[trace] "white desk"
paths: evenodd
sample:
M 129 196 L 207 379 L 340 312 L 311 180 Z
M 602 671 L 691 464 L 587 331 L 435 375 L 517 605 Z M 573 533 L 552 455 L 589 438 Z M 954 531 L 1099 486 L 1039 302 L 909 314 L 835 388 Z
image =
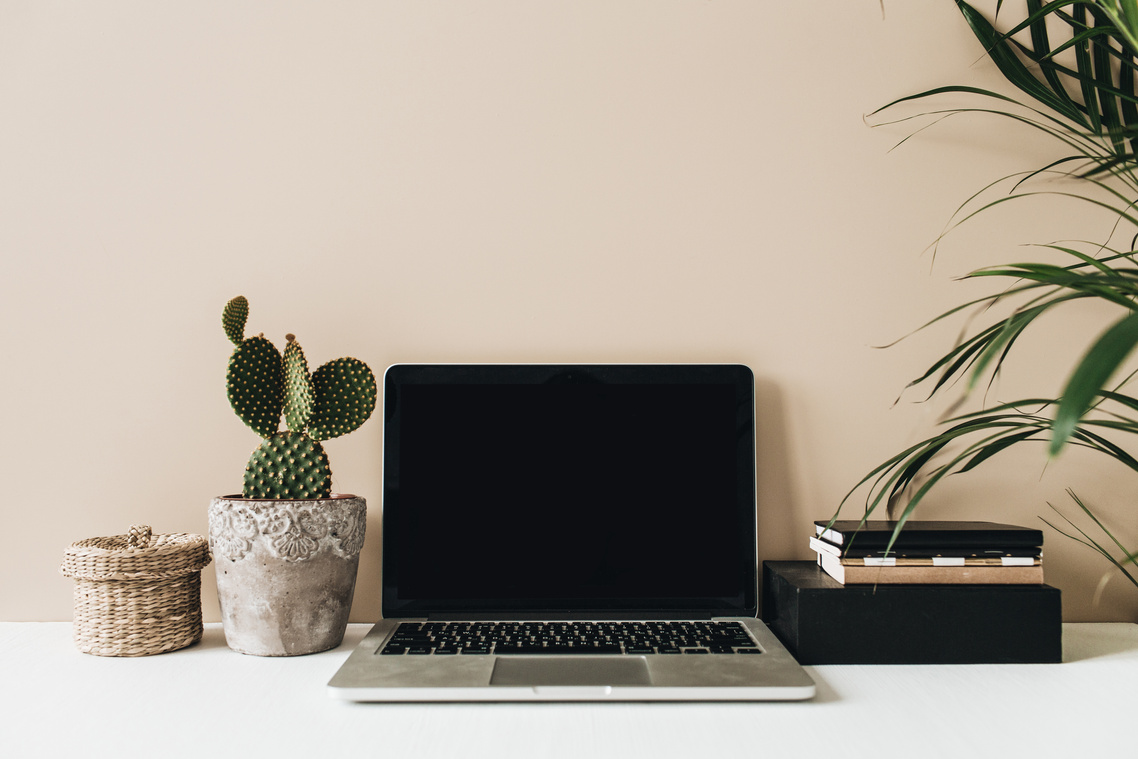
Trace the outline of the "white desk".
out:
M 793 703 L 746 703 L 391 705 L 348 704 L 329 699 L 323 686 L 369 626 L 352 625 L 340 649 L 308 657 L 258 658 L 229 651 L 219 625 L 208 625 L 203 642 L 182 651 L 144 658 L 106 658 L 80 654 L 72 644 L 70 623 L 0 623 L 0 756 L 5 757 L 282 757 L 512 757 L 795 757 L 820 754 L 829 757 L 1081 757 L 1107 748 L 1133 753 L 1138 675 L 1138 624 L 1065 624 L 1063 665 L 821 666 L 808 668 L 819 687 L 813 701 Z

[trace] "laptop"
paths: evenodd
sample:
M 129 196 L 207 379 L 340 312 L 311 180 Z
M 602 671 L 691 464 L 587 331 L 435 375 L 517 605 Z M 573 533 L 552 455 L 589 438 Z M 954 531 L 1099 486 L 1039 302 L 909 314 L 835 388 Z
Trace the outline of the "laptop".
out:
M 814 696 L 815 683 L 757 617 L 757 590 L 754 380 L 749 368 L 738 365 L 482 365 L 393 365 L 384 373 L 382 616 L 327 685 L 332 697 L 351 701 L 796 700 Z

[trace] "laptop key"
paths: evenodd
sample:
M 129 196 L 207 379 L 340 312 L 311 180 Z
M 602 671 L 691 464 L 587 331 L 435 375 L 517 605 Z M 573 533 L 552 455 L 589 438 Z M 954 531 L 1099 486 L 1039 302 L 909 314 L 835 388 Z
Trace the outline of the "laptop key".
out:
M 577 646 L 559 646 L 520 645 L 495 646 L 494 654 L 536 654 L 540 655 L 565 654 L 581 655 L 614 654 L 622 654 L 620 645 Z
M 543 623 L 453 623 L 401 624 L 382 652 L 389 655 L 410 654 L 414 655 L 567 654 L 645 655 L 652 654 L 708 654 L 759 653 L 757 646 L 743 626 L 736 623 L 664 623 Z

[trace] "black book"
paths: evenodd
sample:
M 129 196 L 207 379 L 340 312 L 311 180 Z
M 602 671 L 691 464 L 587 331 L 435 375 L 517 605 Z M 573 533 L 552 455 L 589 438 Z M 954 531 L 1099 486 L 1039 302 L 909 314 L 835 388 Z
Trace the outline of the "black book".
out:
M 854 545 L 844 547 L 825 541 L 819 537 L 810 537 L 810 548 L 817 553 L 827 553 L 844 561 L 857 561 L 870 564 L 886 559 L 909 562 L 930 562 L 961 559 L 971 562 L 1002 562 L 1006 564 L 1026 564 L 1029 559 L 1042 559 L 1042 546 L 1016 548 L 995 548 L 980 546 L 944 546 L 929 548 L 923 546 L 892 548 L 888 551 L 883 548 L 865 548 Z
M 894 551 L 905 549 L 966 549 L 973 550 L 986 548 L 1008 550 L 1041 547 L 1043 542 L 1042 530 L 1006 524 L 978 521 L 929 521 L 911 520 L 905 523 L 893 546 Z M 817 520 L 815 524 L 816 536 L 848 551 L 855 546 L 859 551 L 884 549 L 889 543 L 897 526 L 897 521 L 873 520 L 862 523 L 857 520 L 838 520 L 831 525 L 828 520 Z

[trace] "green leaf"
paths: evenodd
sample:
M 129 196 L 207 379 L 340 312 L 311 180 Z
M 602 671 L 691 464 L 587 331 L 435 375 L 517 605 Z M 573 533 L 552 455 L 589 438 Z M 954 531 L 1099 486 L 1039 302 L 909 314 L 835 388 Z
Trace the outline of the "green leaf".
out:
M 1089 39 L 1082 39 L 1074 48 L 1077 71 L 1077 78 L 1082 94 L 1084 106 L 1090 119 L 1090 126 L 1096 132 L 1102 132 L 1102 122 L 1099 111 L 1096 106 L 1094 74 Z M 1079 3 L 1073 10 L 1075 20 L 1079 25 L 1087 27 L 1085 6 Z
M 1111 326 L 1091 347 L 1079 362 L 1064 389 L 1056 416 L 1050 450 L 1052 456 L 1057 455 L 1062 449 L 1110 378 L 1138 343 L 1138 313 L 1132 312 Z
M 958 0 L 958 5 L 974 34 L 983 45 L 988 55 L 1008 81 L 1026 94 L 1047 107 L 1080 124 L 1086 124 L 1086 120 L 1080 110 L 1072 105 L 1069 98 L 1058 96 L 1038 80 L 1022 62 L 1008 43 L 1007 37 L 994 29 L 984 16 L 962 0 Z
M 1005 321 L 998 332 L 979 355 L 971 371 L 971 376 L 969 382 L 969 390 L 973 389 L 978 383 L 988 366 L 995 360 L 994 372 L 997 372 L 1008 350 L 1032 321 L 1047 310 L 1047 306 L 1038 306 L 1014 314 Z
M 1126 556 L 1121 562 L 1113 557 L 1109 550 L 1096 541 L 1068 517 L 1051 504 L 1047 504 L 1077 532 L 1077 536 L 1063 530 L 1044 519 L 1044 523 L 1061 534 L 1093 549 L 1099 553 L 1110 562 L 1128 578 L 1130 582 L 1138 586 L 1138 579 L 1123 565 L 1135 563 L 1135 559 L 1138 555 L 1126 549 L 1072 490 L 1068 489 L 1068 494 L 1085 514 L 1097 525 Z
M 1138 399 L 1117 391 L 1136 371 L 1115 387 L 1104 387 L 1138 343 L 1138 273 L 1135 251 L 1116 251 L 1101 243 L 1052 244 L 1040 246 L 1075 259 L 1067 265 L 1033 262 L 986 267 L 963 278 L 1005 282 L 1005 288 L 942 313 L 917 331 L 973 308 L 980 315 L 993 306 L 1010 306 L 988 324 L 968 325 L 951 349 L 909 386 L 931 384 L 930 399 L 964 376 L 968 378 L 963 397 L 984 377 L 996 378 L 1020 336 L 1045 313 L 1063 313 L 1062 304 L 1091 298 L 1123 307 L 1129 313 L 1104 333 L 1078 363 L 1061 398 L 1016 401 L 945 420 L 930 437 L 877 466 L 842 499 L 839 510 L 862 488 L 867 488 L 863 520 L 884 502 L 892 513 L 900 503 L 897 534 L 930 490 L 950 474 L 968 472 L 1020 443 L 1037 443 L 1054 454 L 1066 443 L 1107 455 L 1138 472 L 1138 460 L 1116 441 L 1120 434 L 1138 434 Z M 1115 224 L 1107 239 L 1138 222 L 1138 0 L 1026 0 L 1026 15 L 1010 31 L 1001 33 L 967 2 L 957 0 L 962 15 L 1005 80 L 1026 96 L 1019 99 L 990 90 L 966 86 L 937 87 L 894 101 L 871 115 L 901 104 L 923 102 L 953 94 L 977 98 L 979 107 L 934 109 L 874 125 L 913 123 L 917 126 L 903 141 L 956 115 L 993 116 L 1047 135 L 1064 147 L 1064 154 L 1037 169 L 1004 176 L 978 191 L 958 207 L 930 248 L 935 258 L 940 241 L 962 224 L 1007 202 L 1046 197 L 1071 200 L 1113 214 Z
M 1091 44 L 1094 75 L 1096 82 L 1095 88 L 1098 100 L 1101 119 L 1114 145 L 1116 152 L 1125 152 L 1125 146 L 1120 136 L 1122 126 L 1117 97 L 1119 93 L 1114 88 L 1112 55 L 1108 45 L 1109 40 L 1100 37 L 1094 39 Z M 1096 20 L 1096 27 L 1101 24 Z
M 1105 399 L 1114 401 L 1138 413 L 1138 399 L 1115 392 L 1111 391 L 1103 391 L 1101 394 Z
M 1033 57 L 1037 62 L 1045 60 L 1050 57 L 1050 44 L 1046 21 L 1047 17 L 1039 13 L 1042 8 L 1041 0 L 1028 0 L 1027 7 L 1029 14 L 1027 21 L 1030 31 L 1034 53 Z M 1047 67 L 1041 67 L 1050 87 L 1053 91 L 1064 90 L 1053 68 Z
M 983 448 L 971 458 L 960 468 L 959 472 L 963 473 L 971 470 L 998 453 L 1014 445 L 1032 438 L 1037 434 L 1038 430 L 1034 429 L 1011 435 Z

